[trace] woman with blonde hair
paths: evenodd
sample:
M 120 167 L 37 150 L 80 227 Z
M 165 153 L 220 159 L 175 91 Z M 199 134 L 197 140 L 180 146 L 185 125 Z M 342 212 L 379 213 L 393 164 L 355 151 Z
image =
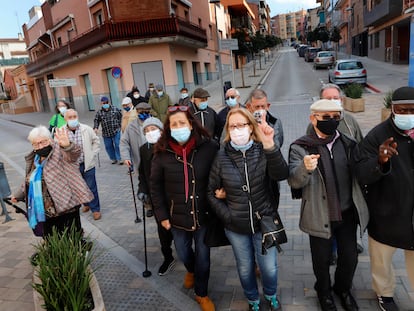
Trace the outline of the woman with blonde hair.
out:
M 266 254 L 262 254 L 262 235 L 259 218 L 263 216 L 276 216 L 278 206 L 270 186 L 270 180 L 282 180 L 288 178 L 288 166 L 279 149 L 273 141 L 274 131 L 272 127 L 267 124 L 264 116 L 258 124 L 249 111 L 243 108 L 236 108 L 229 111 L 225 125 L 226 135 L 224 140 L 225 145 L 217 154 L 211 169 L 207 196 L 211 206 L 224 225 L 226 235 L 232 246 L 236 261 L 240 281 L 249 304 L 249 310 L 260 310 L 260 301 L 255 269 L 256 261 L 260 270 L 267 310 L 281 310 L 281 305 L 277 298 L 277 252 L 275 247 L 269 248 Z

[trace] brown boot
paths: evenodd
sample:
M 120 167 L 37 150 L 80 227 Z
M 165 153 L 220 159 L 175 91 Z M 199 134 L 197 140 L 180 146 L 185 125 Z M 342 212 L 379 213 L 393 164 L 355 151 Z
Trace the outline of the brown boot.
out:
M 84 205 L 82 209 L 82 212 L 85 213 L 90 211 L 90 209 L 88 205 Z
M 93 216 L 94 220 L 98 220 L 101 219 L 101 213 L 99 212 L 93 212 Z
M 194 273 L 187 272 L 184 279 L 184 287 L 187 289 L 193 288 L 194 286 Z
M 196 295 L 196 300 L 199 304 L 202 311 L 215 311 L 215 307 L 213 302 L 212 302 L 208 296 L 201 297 Z

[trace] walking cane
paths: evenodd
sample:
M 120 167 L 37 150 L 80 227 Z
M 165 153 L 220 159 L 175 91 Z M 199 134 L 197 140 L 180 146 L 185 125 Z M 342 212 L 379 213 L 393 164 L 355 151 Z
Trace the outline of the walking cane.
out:
M 144 278 L 150 277 L 152 273 L 148 269 L 147 253 L 147 249 L 146 230 L 146 222 L 145 209 L 144 202 L 142 202 L 143 223 L 144 237 L 144 250 L 145 266 L 145 270 L 142 274 Z M 150 199 L 150 203 L 152 206 L 152 203 Z
M 136 199 L 134 187 L 132 176 L 132 169 L 130 166 L 129 171 L 130 181 L 132 190 L 133 198 L 134 205 L 135 209 L 136 216 L 135 223 L 140 223 L 141 221 L 141 220 L 138 215 Z

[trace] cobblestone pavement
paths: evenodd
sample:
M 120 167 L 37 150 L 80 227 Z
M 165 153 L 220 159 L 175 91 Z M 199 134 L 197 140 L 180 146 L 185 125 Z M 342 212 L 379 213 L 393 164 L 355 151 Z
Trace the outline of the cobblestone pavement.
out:
M 102 220 L 94 221 L 90 213 L 81 215 L 83 226 L 96 242 L 98 256 L 94 265 L 107 310 L 200 310 L 194 300 L 194 291 L 184 289 L 182 283 L 185 272 L 183 265 L 178 262 L 170 273 L 162 277 L 156 274 L 162 261 L 154 218 L 147 218 L 146 227 L 148 270 L 152 272 L 152 276 L 148 278 L 141 277 L 145 268 L 143 223 L 135 223 L 135 214 L 130 181 L 126 167 L 118 165 L 111 165 L 102 145 L 100 156 L 100 165 L 97 169 L 97 178 L 102 208 Z M 286 228 L 289 241 L 283 246 L 284 252 L 279 257 L 279 283 L 278 290 L 284 310 L 318 310 L 317 298 L 313 289 L 314 277 L 312 271 L 308 237 L 298 229 L 299 211 L 299 201 L 291 199 L 290 190 L 286 182 L 281 182 L 280 212 Z M 0 311 L 13 311 L 34 310 L 31 285 L 32 268 L 27 259 L 34 252 L 31 244 L 39 242 L 32 235 L 24 218 L 11 212 L 16 220 L 0 225 Z M 231 247 L 212 248 L 211 255 L 210 297 L 215 302 L 217 310 L 247 310 L 247 305 L 239 282 Z M 308 121 L 309 104 L 313 102 L 311 98 L 303 98 L 293 104 L 284 102 L 272 102 L 271 110 L 283 120 L 285 135 L 284 155 L 287 155 L 288 144 L 303 133 Z M 354 281 L 354 290 L 361 310 L 377 310 L 375 295 L 371 289 L 370 281 L 369 258 L 367 252 L 366 235 L 363 240 L 365 250 L 359 257 L 359 262 Z M 397 252 L 394 261 L 397 277 L 396 299 L 402 310 L 414 310 L 414 294 L 411 290 L 405 274 L 404 260 L 401 252 Z M 365 94 L 366 102 L 365 112 L 354 114 L 365 133 L 380 121 L 380 109 L 382 105 L 382 94 Z M 23 173 L 23 153 L 10 157 L 2 152 L 0 147 L 0 161 L 4 162 L 11 187 L 16 187 L 21 182 Z M 276 53 L 258 72 L 258 77 L 251 77 L 252 70 L 251 65 L 247 66 L 245 75 L 247 88 L 239 88 L 244 100 L 253 87 L 260 84 L 267 71 L 280 55 Z M 13 116 L 0 114 L 0 119 L 11 120 L 26 124 L 45 124 L 50 115 L 40 113 Z M 220 95 L 216 92 L 219 82 L 215 82 L 205 88 L 213 95 L 209 102 L 215 104 L 217 110 L 220 105 Z M 94 112 L 81 116 L 81 122 L 91 124 Z M 240 72 L 236 71 L 236 87 L 241 86 Z M 142 208 L 138 200 L 138 215 L 142 219 Z M 226 74 L 223 80 L 231 80 L 231 74 Z M 136 189 L 137 181 L 135 176 L 134 181 Z

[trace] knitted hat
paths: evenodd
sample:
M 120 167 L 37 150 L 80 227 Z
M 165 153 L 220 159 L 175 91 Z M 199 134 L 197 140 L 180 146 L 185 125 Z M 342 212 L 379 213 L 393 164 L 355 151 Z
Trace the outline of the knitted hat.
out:
M 407 103 L 414 104 L 414 88 L 412 87 L 400 87 L 393 92 L 392 100 L 392 104 L 402 104 Z
M 163 125 L 161 121 L 157 118 L 153 117 L 150 117 L 146 119 L 143 124 L 143 129 L 147 128 L 146 127 L 151 125 L 156 126 L 162 130 L 163 129 Z
M 205 89 L 201 88 L 198 88 L 194 90 L 193 97 L 196 98 L 205 98 L 210 97 L 210 94 Z
M 104 96 L 102 96 L 100 100 L 101 102 L 102 103 L 109 102 L 109 101 L 108 97 Z
M 128 105 L 132 103 L 132 101 L 130 97 L 125 97 L 124 99 L 123 97 L 122 104 L 123 105 Z
M 325 99 L 322 99 L 315 102 L 310 106 L 310 110 L 313 112 L 317 111 L 321 112 L 326 111 L 342 111 L 343 109 L 341 106 L 337 105 L 334 101 Z

